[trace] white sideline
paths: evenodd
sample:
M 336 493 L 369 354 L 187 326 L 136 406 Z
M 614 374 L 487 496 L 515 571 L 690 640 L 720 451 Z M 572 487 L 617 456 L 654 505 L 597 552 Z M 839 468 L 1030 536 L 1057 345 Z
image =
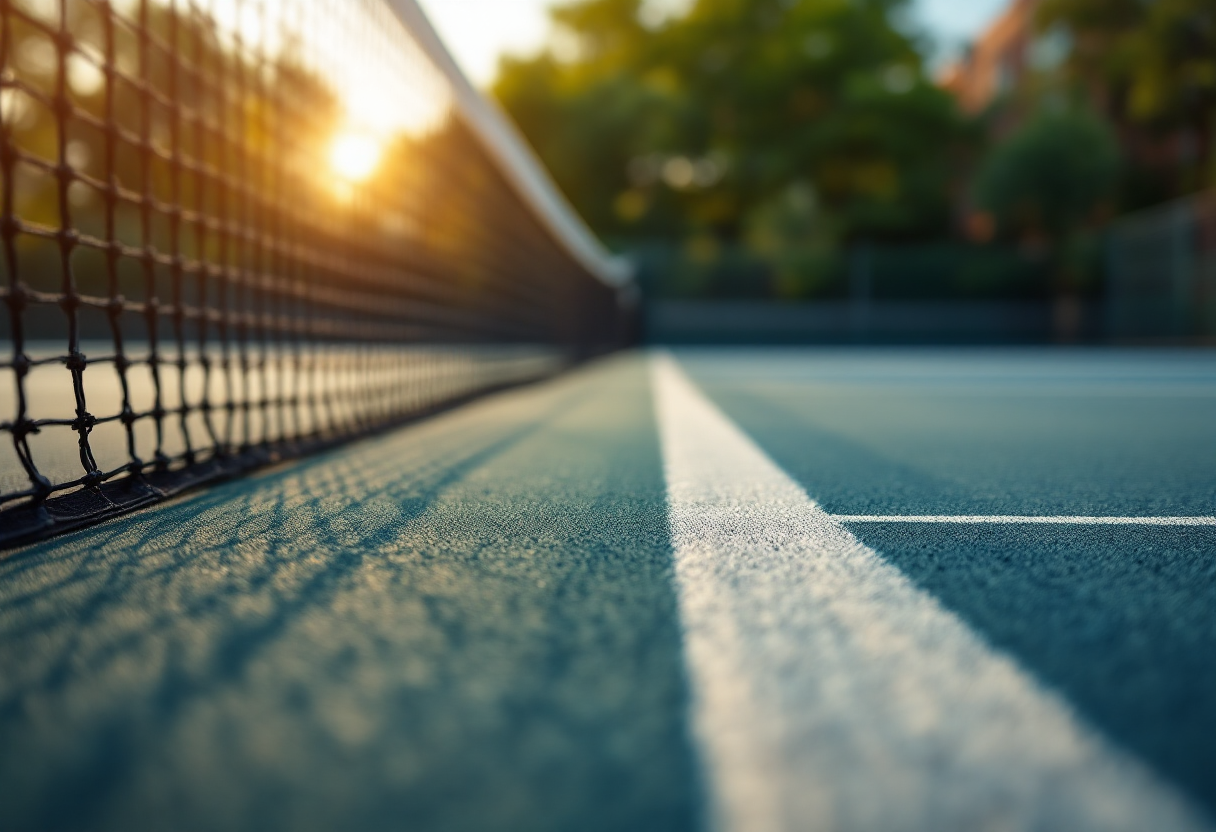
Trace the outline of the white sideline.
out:
M 718 832 L 770 832 L 813 829 L 867 832 L 970 832 L 977 829 L 1160 832 L 1209 828 L 1174 790 L 1080 721 L 1065 701 L 1044 688 L 819 508 L 813 500 L 692 385 L 669 355 L 652 358 L 652 378 L 665 470 L 678 593 L 692 697 L 692 722 L 709 786 L 711 823 Z
M 1061 525 L 1135 525 L 1158 526 L 1216 526 L 1216 517 L 1206 516 L 1058 516 L 986 515 L 854 515 L 830 514 L 829 518 L 840 523 L 911 523 L 934 524 L 1030 524 Z

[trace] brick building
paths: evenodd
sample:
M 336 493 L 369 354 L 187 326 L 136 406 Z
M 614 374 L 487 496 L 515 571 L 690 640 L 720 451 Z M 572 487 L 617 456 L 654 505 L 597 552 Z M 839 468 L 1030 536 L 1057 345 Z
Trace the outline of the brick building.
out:
M 1030 48 L 1033 41 L 1033 19 L 1038 0 L 1013 0 L 991 25 L 974 42 L 963 57 L 945 68 L 939 79 L 940 85 L 954 94 L 966 112 L 975 113 L 982 111 L 994 100 L 1013 91 L 1025 74 L 1030 63 Z
M 1040 0 L 1011 0 L 1003 12 L 980 34 L 962 57 L 945 68 L 939 76 L 939 84 L 957 97 L 964 111 L 974 114 L 983 111 L 991 104 L 1023 88 L 1029 77 L 1049 75 L 1064 62 L 1070 47 L 1067 33 L 1062 30 L 1039 32 L 1034 21 Z

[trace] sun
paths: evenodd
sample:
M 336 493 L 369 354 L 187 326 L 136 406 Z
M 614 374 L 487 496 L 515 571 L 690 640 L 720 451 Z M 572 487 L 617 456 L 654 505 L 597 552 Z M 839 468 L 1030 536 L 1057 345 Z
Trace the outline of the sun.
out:
M 330 145 L 329 162 L 334 172 L 347 182 L 356 183 L 366 180 L 374 173 L 380 162 L 382 151 L 381 144 L 374 138 L 364 133 L 345 133 L 337 136 Z

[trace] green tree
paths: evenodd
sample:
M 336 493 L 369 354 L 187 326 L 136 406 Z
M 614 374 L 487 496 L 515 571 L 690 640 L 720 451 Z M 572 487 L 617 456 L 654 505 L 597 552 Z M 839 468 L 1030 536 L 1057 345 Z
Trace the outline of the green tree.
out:
M 1133 136 L 1133 144 L 1157 143 L 1158 147 L 1169 146 L 1172 152 L 1154 154 L 1173 157 L 1173 171 L 1156 171 L 1157 180 L 1167 179 L 1174 194 L 1216 184 L 1216 5 L 1209 0 L 1043 0 L 1038 12 L 1040 26 L 1065 31 L 1072 42 L 1068 63 L 1072 76 L 1102 103 L 1104 114 Z
M 1088 112 L 1042 112 L 994 148 L 983 158 L 974 182 L 976 202 L 994 216 L 1003 235 L 1014 237 L 1030 248 L 1040 248 L 1056 261 L 1059 291 L 1068 292 L 1078 288 L 1087 230 L 1100 217 L 1104 207 L 1109 207 L 1118 179 L 1120 160 L 1116 138 L 1106 124 Z
M 504 61 L 495 92 L 576 206 L 600 234 L 623 243 L 646 238 L 706 239 L 732 245 L 750 239 L 791 187 L 814 194 L 818 234 L 838 241 L 859 238 L 892 239 L 943 234 L 948 226 L 952 152 L 965 136 L 952 99 L 926 80 L 918 42 L 893 22 L 906 5 L 900 0 L 696 0 L 686 13 L 659 23 L 649 22 L 641 0 L 580 0 L 555 9 L 561 45 L 533 59 Z

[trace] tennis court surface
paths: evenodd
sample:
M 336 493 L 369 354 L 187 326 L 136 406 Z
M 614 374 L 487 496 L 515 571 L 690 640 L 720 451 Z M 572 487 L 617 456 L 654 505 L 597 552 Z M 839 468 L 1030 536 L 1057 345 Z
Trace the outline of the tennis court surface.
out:
M 7 829 L 505 829 L 1212 830 L 1216 806 L 1216 356 L 1210 351 L 759 349 L 631 353 L 600 360 L 553 379 L 493 395 L 409 426 L 10 553 L 0 563 L 0 827 Z

